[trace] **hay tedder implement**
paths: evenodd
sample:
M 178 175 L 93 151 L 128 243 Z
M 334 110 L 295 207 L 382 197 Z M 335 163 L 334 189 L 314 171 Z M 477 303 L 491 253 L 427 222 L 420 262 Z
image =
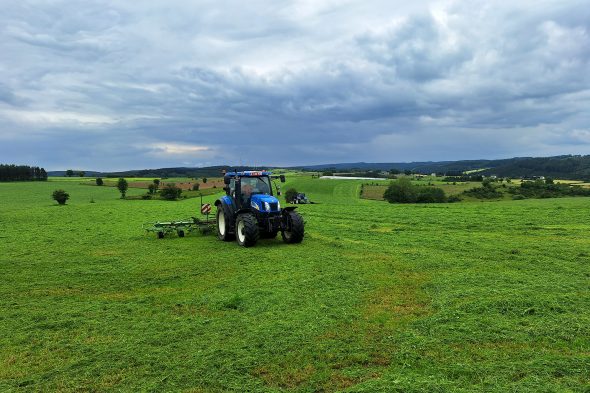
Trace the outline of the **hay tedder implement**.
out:
M 178 237 L 183 237 L 187 234 L 194 232 L 199 232 L 202 234 L 207 234 L 213 231 L 215 227 L 215 221 L 209 218 L 211 211 L 211 204 L 203 204 L 201 199 L 201 214 L 205 215 L 206 219 L 201 219 L 194 217 L 171 221 L 143 223 L 142 228 L 148 233 L 155 233 L 160 240 L 167 235 L 170 235 L 176 233 Z

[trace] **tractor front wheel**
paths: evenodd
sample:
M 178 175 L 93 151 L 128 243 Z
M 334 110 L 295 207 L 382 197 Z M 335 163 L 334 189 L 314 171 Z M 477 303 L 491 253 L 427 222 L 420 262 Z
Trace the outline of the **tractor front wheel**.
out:
M 282 238 L 285 243 L 290 244 L 301 243 L 304 237 L 304 221 L 301 215 L 294 211 L 289 211 L 284 213 L 283 220 L 284 218 L 284 229 L 282 232 Z
M 236 235 L 237 241 L 239 245 L 245 247 L 249 247 L 254 246 L 257 242 L 259 238 L 259 230 L 258 225 L 256 219 L 252 214 L 248 213 L 244 213 L 239 215 L 236 221 Z

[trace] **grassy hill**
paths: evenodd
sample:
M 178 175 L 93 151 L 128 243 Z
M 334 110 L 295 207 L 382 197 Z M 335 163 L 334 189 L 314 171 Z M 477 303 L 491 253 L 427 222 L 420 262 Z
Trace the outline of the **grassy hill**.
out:
M 299 206 L 307 224 L 305 242 L 291 247 L 278 240 L 263 240 L 254 248 L 246 249 L 202 235 L 161 239 L 141 233 L 142 222 L 189 217 L 199 208 L 196 198 L 177 202 L 120 200 L 112 187 L 95 187 L 60 181 L 0 184 L 0 275 L 0 391 L 181 391 L 324 392 L 525 391 L 587 391 L 590 364 L 590 254 L 588 198 L 572 198 L 478 203 L 395 205 L 359 198 L 361 181 L 314 179 L 304 176 L 290 178 L 284 189 L 293 186 L 320 204 Z M 67 206 L 57 206 L 48 197 L 55 188 L 65 188 L 72 196 Z

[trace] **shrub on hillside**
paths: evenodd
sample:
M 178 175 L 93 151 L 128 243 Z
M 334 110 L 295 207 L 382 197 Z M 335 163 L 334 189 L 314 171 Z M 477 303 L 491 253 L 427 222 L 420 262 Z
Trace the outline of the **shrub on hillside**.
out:
M 194 191 L 198 191 L 200 187 L 200 184 L 198 183 L 194 183 L 192 186 L 192 190 Z
M 497 199 L 502 197 L 503 193 L 498 191 L 494 185 L 492 185 L 493 179 L 487 178 L 482 181 L 482 187 L 475 187 L 465 191 L 462 194 L 480 199 Z
M 57 189 L 59 190 L 55 190 L 52 194 L 52 199 L 53 199 L 58 202 L 59 205 L 65 205 L 67 200 L 70 198 L 69 194 L 65 191 L 61 189 Z
M 385 192 L 384 195 L 384 199 L 391 203 L 415 203 L 417 198 L 416 191 L 416 186 L 412 185 L 411 181 L 407 178 L 404 177 L 392 182 Z
M 96 185 L 98 186 L 102 186 L 104 183 L 102 178 L 96 178 Z
M 534 181 L 525 181 L 518 187 L 512 188 L 509 192 L 516 194 L 520 194 L 527 198 L 551 198 L 567 196 L 590 196 L 590 189 L 583 188 L 579 186 L 571 186 L 567 184 L 557 184 L 552 181 L 548 183 L 542 180 L 538 180 Z
M 431 187 L 420 187 L 417 189 L 416 200 L 417 203 L 442 203 L 446 202 L 446 196 L 444 192 L 441 188 Z
M 481 187 L 475 187 L 465 191 L 462 194 L 480 199 L 497 199 L 503 196 L 502 192 L 497 191 L 494 187 L 485 186 Z
M 160 194 L 161 198 L 167 200 L 175 200 L 179 198 L 180 198 L 182 191 L 180 188 L 176 187 L 174 183 L 170 183 L 168 184 L 167 184 L 161 189 Z
M 408 178 L 400 178 L 399 180 L 392 182 L 385 192 L 384 195 L 384 199 L 391 203 L 439 203 L 446 202 L 446 195 L 442 189 L 434 187 L 417 186 L 412 184 Z

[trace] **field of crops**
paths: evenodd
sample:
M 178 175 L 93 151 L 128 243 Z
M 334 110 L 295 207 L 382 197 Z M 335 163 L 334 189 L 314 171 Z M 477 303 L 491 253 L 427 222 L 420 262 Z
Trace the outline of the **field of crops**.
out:
M 141 223 L 194 216 L 199 206 L 198 198 L 173 202 L 157 200 L 121 200 L 115 188 L 82 185 L 66 180 L 31 183 L 0 183 L 0 391 L 59 391 L 316 392 L 528 391 L 533 392 L 588 391 L 590 385 L 590 201 L 587 197 L 477 203 L 398 205 L 358 198 L 362 181 L 297 178 L 282 187 L 294 186 L 318 204 L 298 207 L 306 221 L 306 237 L 301 245 L 285 245 L 279 240 L 262 240 L 255 248 L 245 249 L 209 236 L 172 237 L 160 240 L 141 232 Z M 49 198 L 52 190 L 63 187 L 72 197 L 66 206 L 58 206 Z M 130 189 L 128 195 L 141 195 L 146 190 Z

